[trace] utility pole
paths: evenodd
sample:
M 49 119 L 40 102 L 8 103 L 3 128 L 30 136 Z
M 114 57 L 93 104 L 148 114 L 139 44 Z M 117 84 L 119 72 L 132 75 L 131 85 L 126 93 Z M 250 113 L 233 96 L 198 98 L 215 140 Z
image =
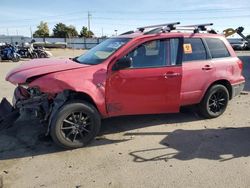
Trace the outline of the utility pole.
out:
M 90 31 L 90 21 L 91 15 L 89 11 L 88 12 L 88 31 Z
M 33 34 L 31 26 L 30 25 L 30 31 L 31 37 L 33 40 Z
M 9 36 L 9 32 L 8 28 L 6 28 L 7 34 L 7 36 Z

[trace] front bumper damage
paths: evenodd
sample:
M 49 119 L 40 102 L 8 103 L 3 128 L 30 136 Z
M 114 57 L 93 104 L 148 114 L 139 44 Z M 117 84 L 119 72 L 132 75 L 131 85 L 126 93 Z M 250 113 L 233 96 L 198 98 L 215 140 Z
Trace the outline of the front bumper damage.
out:
M 0 131 L 9 127 L 18 119 L 19 115 L 19 110 L 16 109 L 8 102 L 6 98 L 3 98 L 0 104 Z
M 67 100 L 69 95 L 68 91 L 63 92 L 56 95 L 52 96 L 48 94 L 40 92 L 38 88 L 30 88 L 26 89 L 18 85 L 14 92 L 13 102 L 13 106 L 5 99 L 1 102 L 0 109 L 0 131 L 1 127 L 5 128 L 9 126 L 15 122 L 21 113 L 26 112 L 25 114 L 30 114 L 34 115 L 39 119 L 42 124 L 47 126 L 47 131 L 46 135 L 48 135 L 52 121 L 56 114 L 58 110 Z M 2 126 L 2 121 L 4 123 Z

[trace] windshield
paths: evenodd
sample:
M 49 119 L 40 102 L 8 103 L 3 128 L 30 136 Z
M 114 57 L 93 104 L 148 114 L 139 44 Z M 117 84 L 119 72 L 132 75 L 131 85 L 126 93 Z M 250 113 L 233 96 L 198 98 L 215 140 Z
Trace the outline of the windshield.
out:
M 111 55 L 125 44 L 131 39 L 128 38 L 111 38 L 104 41 L 90 50 L 86 53 L 80 56 L 75 59 L 78 63 L 87 64 L 93 65 L 102 63 L 105 60 Z

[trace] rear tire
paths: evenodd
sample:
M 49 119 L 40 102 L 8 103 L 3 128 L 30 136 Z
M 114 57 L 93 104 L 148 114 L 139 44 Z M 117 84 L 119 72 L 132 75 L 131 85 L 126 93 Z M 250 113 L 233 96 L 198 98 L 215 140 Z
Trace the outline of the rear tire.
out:
M 39 56 L 39 58 L 47 58 L 47 57 L 46 53 L 42 52 L 41 52 Z
M 89 103 L 80 100 L 78 101 L 72 101 L 64 105 L 58 112 L 55 116 L 52 122 L 50 133 L 52 138 L 55 143 L 61 147 L 68 149 L 72 149 L 79 148 L 85 146 L 92 141 L 99 132 L 101 124 L 101 119 L 99 113 L 95 107 Z
M 206 93 L 201 102 L 198 106 L 198 111 L 200 115 L 206 118 L 214 118 L 218 117 L 223 114 L 227 107 L 229 99 L 229 93 L 226 87 L 218 84 L 219 85 L 213 85 Z

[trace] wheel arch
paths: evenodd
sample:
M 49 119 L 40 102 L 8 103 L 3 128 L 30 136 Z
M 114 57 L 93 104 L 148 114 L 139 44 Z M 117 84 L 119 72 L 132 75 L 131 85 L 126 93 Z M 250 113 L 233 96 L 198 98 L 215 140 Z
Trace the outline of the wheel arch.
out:
M 231 101 L 232 97 L 232 93 L 233 91 L 231 83 L 227 80 L 225 79 L 220 79 L 222 80 L 217 80 L 210 84 L 209 86 L 204 93 L 202 99 L 207 92 L 212 86 L 220 84 L 221 85 L 225 86 L 227 89 L 229 93 L 229 98 Z
M 84 92 L 80 92 L 72 90 L 64 90 L 64 91 L 58 94 L 54 100 L 58 102 L 54 103 L 54 107 L 53 107 L 49 117 L 47 133 L 45 134 L 49 134 L 52 122 L 53 122 L 55 117 L 58 112 L 63 106 L 65 104 L 73 100 L 78 100 L 85 101 L 94 106 L 101 118 L 103 118 L 104 117 L 101 110 L 102 110 L 102 107 L 98 105 L 90 95 Z
M 98 107 L 95 102 L 91 96 L 84 92 L 79 92 L 70 90 L 69 92 L 70 96 L 70 100 L 74 100 L 72 99 L 79 100 L 83 100 L 91 104 L 99 111 Z

